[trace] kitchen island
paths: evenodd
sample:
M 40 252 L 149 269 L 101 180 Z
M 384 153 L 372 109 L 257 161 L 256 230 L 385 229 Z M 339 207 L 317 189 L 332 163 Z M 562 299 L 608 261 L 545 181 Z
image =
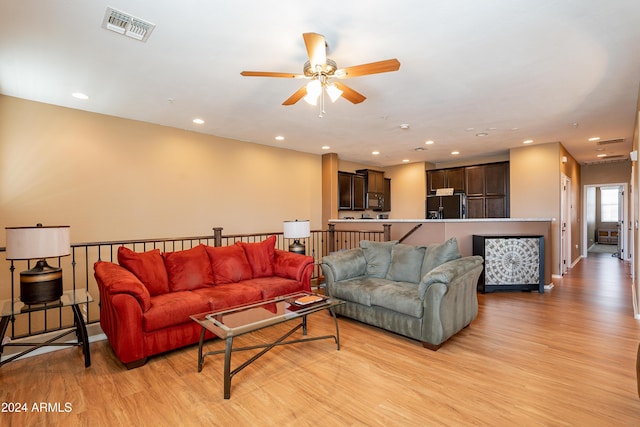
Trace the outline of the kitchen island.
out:
M 551 284 L 553 259 L 558 255 L 553 247 L 551 238 L 553 218 L 486 218 L 484 219 L 335 219 L 329 220 L 329 226 L 337 231 L 382 231 L 386 228 L 390 240 L 402 240 L 402 243 L 417 245 L 426 245 L 443 242 L 453 237 L 457 239 L 460 251 L 463 256 L 473 255 L 473 235 L 544 235 L 544 284 Z

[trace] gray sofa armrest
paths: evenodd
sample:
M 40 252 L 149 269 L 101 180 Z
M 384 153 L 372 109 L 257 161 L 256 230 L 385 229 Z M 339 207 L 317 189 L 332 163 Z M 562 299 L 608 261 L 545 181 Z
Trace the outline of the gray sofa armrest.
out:
M 366 271 L 366 261 L 362 249 L 358 248 L 335 253 L 323 257 L 321 267 L 328 286 L 335 282 L 365 275 Z
M 435 268 L 424 276 L 419 286 L 420 295 L 423 300 L 424 308 L 424 313 L 422 329 L 422 339 L 435 349 L 442 343 L 471 323 L 476 317 L 478 313 L 477 286 L 478 279 L 482 271 L 483 258 L 478 256 L 460 258 L 443 264 Z
M 472 270 L 483 263 L 483 258 L 480 256 L 467 256 L 441 264 L 430 271 L 423 276 L 419 284 L 419 291 L 420 299 L 424 299 L 428 289 L 435 283 L 439 283 L 449 285 L 455 278 L 463 275 L 469 271 Z

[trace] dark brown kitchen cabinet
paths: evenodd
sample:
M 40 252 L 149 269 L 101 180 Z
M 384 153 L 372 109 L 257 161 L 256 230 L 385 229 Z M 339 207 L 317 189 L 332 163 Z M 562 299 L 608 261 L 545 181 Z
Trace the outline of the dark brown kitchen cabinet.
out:
M 384 178 L 384 188 L 383 195 L 384 193 L 383 211 L 387 212 L 391 211 L 391 179 L 389 178 Z
M 435 194 L 437 189 L 442 188 L 454 188 L 454 192 L 463 192 L 465 188 L 465 168 L 458 168 L 444 169 L 427 171 L 427 183 L 429 194 Z
M 465 168 L 465 192 L 468 197 L 480 197 L 484 196 L 485 190 L 485 169 L 484 165 L 480 165 L 476 166 L 472 166 Z
M 366 201 L 365 192 L 365 177 L 362 175 L 345 172 L 338 172 L 338 190 L 339 210 L 364 210 Z
M 365 177 L 359 174 L 354 174 L 352 177 L 353 181 L 353 185 L 352 210 L 365 210 L 366 206 L 365 181 Z
M 352 210 L 352 200 L 353 190 L 352 186 L 353 182 L 352 177 L 353 174 L 344 172 L 338 172 L 338 210 Z
M 361 174 L 365 177 L 366 185 L 366 192 L 373 193 L 384 193 L 384 172 L 368 169 L 362 169 L 356 171 L 357 174 Z
M 508 163 L 498 163 L 494 164 L 490 164 L 484 165 L 485 196 L 506 196 L 508 193 L 509 176 Z
M 427 195 L 434 194 L 438 188 L 454 188 L 454 192 L 464 192 L 467 197 L 467 218 L 506 218 L 510 216 L 509 207 L 509 162 L 499 162 L 498 163 L 482 164 L 455 168 L 432 170 L 427 171 Z

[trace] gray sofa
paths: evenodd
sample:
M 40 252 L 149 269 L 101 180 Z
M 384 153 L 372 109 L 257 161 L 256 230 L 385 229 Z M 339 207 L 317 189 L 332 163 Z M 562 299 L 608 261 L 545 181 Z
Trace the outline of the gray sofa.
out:
M 435 350 L 445 341 L 468 325 L 476 318 L 478 311 L 476 288 L 482 268 L 483 259 L 479 256 L 461 257 L 456 240 L 453 238 L 443 243 L 429 246 L 418 246 L 401 244 L 396 241 L 383 242 L 361 241 L 359 248 L 338 252 L 322 258 L 322 270 L 325 278 L 327 294 L 347 302 L 334 308 L 335 313 L 421 341 L 424 347 Z

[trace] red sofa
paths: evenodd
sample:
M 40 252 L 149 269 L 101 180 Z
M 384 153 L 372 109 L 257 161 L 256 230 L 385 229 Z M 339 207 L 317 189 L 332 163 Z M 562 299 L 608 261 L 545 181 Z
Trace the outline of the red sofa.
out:
M 199 342 L 201 327 L 188 317 L 193 314 L 220 309 L 304 290 L 309 291 L 313 265 L 312 257 L 275 249 L 275 235 L 261 242 L 254 243 L 237 242 L 233 245 L 221 247 L 201 245 L 182 251 L 160 253 L 158 249 L 141 253 L 134 252 L 124 246 L 118 249 L 118 264 L 98 260 L 94 265 L 94 274 L 100 291 L 100 324 L 119 360 L 129 369 L 142 366 L 150 356 Z M 209 333 L 208 338 L 215 336 Z

